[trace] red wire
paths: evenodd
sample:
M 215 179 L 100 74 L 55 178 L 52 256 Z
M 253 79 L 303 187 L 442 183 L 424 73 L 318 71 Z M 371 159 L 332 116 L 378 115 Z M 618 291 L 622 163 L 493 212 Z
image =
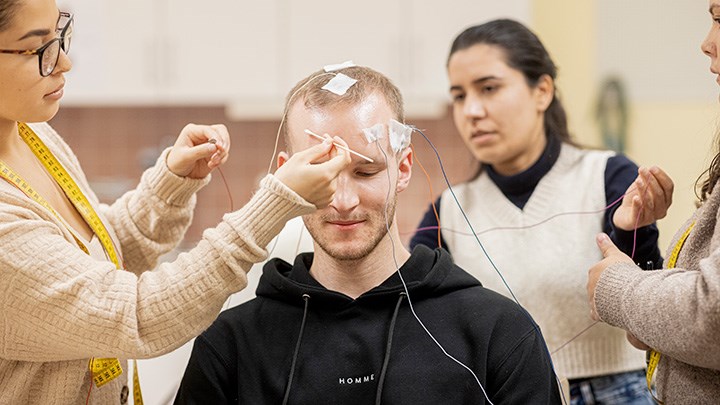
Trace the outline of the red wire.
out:
M 420 161 L 418 157 L 415 153 L 413 145 L 411 143 L 410 147 L 413 152 L 414 159 L 418 164 L 426 177 L 429 188 L 430 196 L 430 203 L 432 207 L 438 225 L 437 228 L 437 233 L 438 247 L 442 247 L 441 240 L 441 229 L 439 216 L 436 207 L 434 203 L 434 199 L 435 195 L 432 187 L 432 183 L 430 177 L 428 173 Z
M 229 199 L 230 209 L 229 213 L 230 212 L 234 211 L 234 205 L 231 192 L 227 181 L 220 167 L 218 166 L 217 168 L 225 187 Z
M 89 388 L 86 400 L 86 405 L 90 404 L 89 403 L 89 400 L 90 396 L 93 386 L 92 376 L 92 372 L 91 371 L 90 384 L 90 388 Z

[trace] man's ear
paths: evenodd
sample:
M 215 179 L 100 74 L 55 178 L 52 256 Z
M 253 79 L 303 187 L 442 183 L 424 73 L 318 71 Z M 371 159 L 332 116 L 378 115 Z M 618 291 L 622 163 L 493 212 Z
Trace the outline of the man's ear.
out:
M 411 177 L 412 172 L 413 158 L 414 157 L 412 147 L 408 146 L 402 153 L 398 162 L 398 180 L 396 190 L 398 193 L 403 191 L 408 187 Z
M 278 153 L 277 160 L 277 168 L 279 168 L 287 162 L 290 158 L 289 154 L 286 152 L 282 151 Z

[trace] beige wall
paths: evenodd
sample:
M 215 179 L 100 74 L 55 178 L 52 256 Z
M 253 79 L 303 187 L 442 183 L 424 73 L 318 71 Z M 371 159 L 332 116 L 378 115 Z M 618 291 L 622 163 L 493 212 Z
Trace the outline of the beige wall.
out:
M 715 150 L 713 142 L 720 110 L 715 100 L 702 101 L 664 100 L 635 102 L 631 97 L 629 105 L 630 120 L 626 154 L 639 165 L 658 165 L 667 171 L 676 183 L 673 204 L 667 217 L 659 222 L 661 249 L 665 249 L 674 233 L 695 209 L 694 183 L 697 177 L 709 164 Z M 594 101 L 598 90 L 599 74 L 597 66 L 599 34 L 597 4 L 596 0 L 533 0 L 532 26 L 549 50 L 559 68 L 558 85 L 569 116 L 571 131 L 582 144 L 597 146 L 601 145 L 599 133 L 593 119 Z M 678 46 L 687 46 L 698 52 L 701 36 Z M 702 72 L 695 70 L 691 74 L 707 74 L 706 86 L 715 86 L 712 77 L 704 67 Z M 662 7 L 662 3 L 674 0 L 660 0 L 653 3 L 653 8 Z M 681 74 L 666 79 L 677 81 L 683 79 Z M 657 30 L 667 29 L 661 24 L 657 24 Z M 674 56 L 671 50 L 666 50 L 669 58 Z M 650 52 L 646 47 L 636 52 Z M 702 10 L 703 4 L 692 4 Z M 665 85 L 659 81 L 658 86 Z
M 641 165 L 657 165 L 664 169 L 673 178 L 675 185 L 673 203 L 667 217 L 659 223 L 661 248 L 666 249 L 675 231 L 679 229 L 695 209 L 696 198 L 694 185 L 697 178 L 708 166 L 716 149 L 713 142 L 719 108 L 717 104 L 704 104 L 688 103 L 668 104 L 639 103 L 631 106 L 630 144 L 628 146 L 628 154 Z M 712 81 L 708 79 L 709 85 L 713 85 Z
M 534 0 L 532 8 L 532 28 L 544 43 L 558 67 L 558 76 L 557 85 L 560 91 L 560 95 L 567 112 L 571 131 L 579 142 L 586 145 L 599 145 L 599 138 L 592 119 L 592 103 L 596 84 L 592 79 L 595 75 L 595 33 L 594 2 L 590 0 Z

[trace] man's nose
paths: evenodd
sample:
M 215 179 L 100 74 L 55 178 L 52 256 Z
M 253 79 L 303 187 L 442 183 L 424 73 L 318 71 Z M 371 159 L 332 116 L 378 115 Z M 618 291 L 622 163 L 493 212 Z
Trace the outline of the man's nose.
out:
M 337 177 L 337 188 L 330 206 L 339 212 L 348 212 L 355 208 L 359 203 L 359 196 L 354 182 L 349 175 L 343 173 Z

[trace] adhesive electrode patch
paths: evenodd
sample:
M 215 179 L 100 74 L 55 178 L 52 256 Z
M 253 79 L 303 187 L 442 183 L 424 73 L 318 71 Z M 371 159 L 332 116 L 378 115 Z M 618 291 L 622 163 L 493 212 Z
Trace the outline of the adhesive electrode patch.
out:
M 322 87 L 322 89 L 327 90 L 331 92 L 341 96 L 345 94 L 349 88 L 353 86 L 357 81 L 357 80 L 350 77 L 341 73 L 337 73 L 331 80 Z

